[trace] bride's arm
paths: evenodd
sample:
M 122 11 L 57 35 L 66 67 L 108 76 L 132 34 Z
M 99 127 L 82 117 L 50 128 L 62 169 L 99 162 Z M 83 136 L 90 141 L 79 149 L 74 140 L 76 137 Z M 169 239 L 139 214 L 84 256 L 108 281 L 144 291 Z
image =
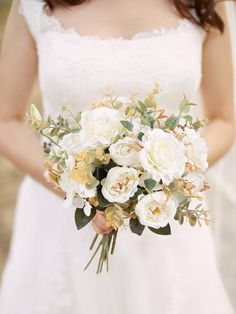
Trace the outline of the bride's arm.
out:
M 218 4 L 217 10 L 225 22 L 225 30 L 224 34 L 220 34 L 218 31 L 212 30 L 210 32 L 207 36 L 203 53 L 203 69 L 202 92 L 206 117 L 210 120 L 205 129 L 204 133 L 209 149 L 209 162 L 211 166 L 224 155 L 233 144 L 235 137 L 234 110 L 233 99 L 233 71 L 231 50 L 229 25 L 227 20 L 226 11 L 223 4 Z
M 25 118 L 28 103 L 30 99 L 33 87 L 34 86 L 37 72 L 37 60 L 35 44 L 24 19 L 18 12 L 19 1 L 15 0 L 12 6 L 3 37 L 0 58 L 0 153 L 19 167 L 24 172 L 31 176 L 46 187 L 60 195 L 63 194 L 54 190 L 52 184 L 47 182 L 43 175 L 44 171 L 43 162 L 43 152 L 39 140 L 26 123 Z
M 47 188 L 62 196 L 65 194 L 53 190 L 54 185 L 46 181 L 43 174 L 45 170 L 43 166 L 43 152 L 39 140 L 33 133 L 29 126 L 25 122 L 25 116 L 27 109 L 27 105 L 29 101 L 35 81 L 37 72 L 37 57 L 35 44 L 24 19 L 18 12 L 19 1 L 15 0 L 13 3 L 6 27 L 3 38 L 0 59 L 0 153 L 19 167 L 23 172 L 27 173 Z M 105 233 L 111 231 L 111 228 L 106 228 L 104 214 L 98 213 L 94 218 L 92 224 L 97 233 Z

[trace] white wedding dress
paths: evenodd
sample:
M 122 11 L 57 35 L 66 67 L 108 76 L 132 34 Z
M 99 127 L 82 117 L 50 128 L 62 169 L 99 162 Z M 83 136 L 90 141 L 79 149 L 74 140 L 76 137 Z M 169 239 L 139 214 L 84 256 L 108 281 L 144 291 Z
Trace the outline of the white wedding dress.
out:
M 141 238 L 123 229 L 119 234 L 115 255 L 111 259 L 110 272 L 97 277 L 95 273 L 96 262 L 84 273 L 83 268 L 90 257 L 89 246 L 94 234 L 91 224 L 81 231 L 77 231 L 74 222 L 74 211 L 62 208 L 62 200 L 36 182 L 31 177 L 26 177 L 21 186 L 17 203 L 14 233 L 8 262 L 3 276 L 0 297 L 0 314 L 232 314 L 233 312 L 221 280 L 217 267 L 210 227 L 193 228 L 188 225 L 180 226 L 176 222 L 172 222 L 172 236 L 158 236 L 147 230 Z M 94 36 L 81 36 L 73 29 L 65 30 L 57 19 L 46 15 L 41 2 L 32 0 L 21 0 L 20 12 L 24 16 L 37 44 L 39 78 L 45 114 L 57 115 L 60 110 L 60 104 L 67 100 L 76 111 L 87 108 L 90 103 L 100 98 L 105 90 L 112 90 L 118 95 L 127 95 L 131 92 L 138 92 L 142 98 L 158 81 L 162 89 L 158 101 L 170 111 L 175 111 L 184 92 L 192 100 L 197 96 L 201 79 L 202 49 L 205 33 L 201 28 L 182 18 L 178 26 L 170 29 L 164 28 L 134 35 L 130 40 L 121 37 L 104 39 Z

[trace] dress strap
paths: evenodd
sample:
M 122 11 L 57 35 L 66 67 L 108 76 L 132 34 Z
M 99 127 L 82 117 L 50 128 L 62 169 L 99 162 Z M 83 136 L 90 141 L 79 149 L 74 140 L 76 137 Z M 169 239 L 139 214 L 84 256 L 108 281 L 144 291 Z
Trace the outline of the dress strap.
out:
M 40 33 L 40 27 L 42 14 L 44 9 L 44 5 L 43 1 L 37 0 L 20 0 L 19 5 L 19 12 L 25 19 L 31 33 L 36 42 Z

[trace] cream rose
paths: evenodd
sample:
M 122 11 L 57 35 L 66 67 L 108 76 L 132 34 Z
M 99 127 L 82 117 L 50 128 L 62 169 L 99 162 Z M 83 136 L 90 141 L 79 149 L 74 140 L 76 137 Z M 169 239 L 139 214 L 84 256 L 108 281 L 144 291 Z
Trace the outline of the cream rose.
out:
M 204 174 L 202 172 L 198 171 L 193 171 L 195 172 L 189 172 L 185 177 L 184 175 L 184 180 L 189 183 L 190 183 L 194 186 L 192 190 L 193 193 L 195 193 L 199 192 L 203 189 L 204 185 Z
M 129 137 L 125 137 L 124 139 L 119 139 L 116 143 L 111 145 L 109 149 L 109 150 L 111 157 L 118 165 L 123 166 L 128 166 L 139 167 L 141 166 L 140 161 L 140 156 L 139 156 L 141 148 L 139 144 L 133 139 Z
M 122 126 L 120 122 L 121 118 L 121 114 L 118 110 L 105 107 L 99 107 L 92 110 L 82 112 L 81 117 L 81 125 L 84 135 L 85 141 L 89 142 L 91 146 L 95 146 L 99 144 L 103 146 L 109 146 L 117 135 L 121 132 Z
M 146 140 L 144 143 L 144 147 L 140 153 L 140 157 L 141 163 L 144 169 L 151 174 L 152 178 L 158 181 L 162 180 L 164 184 L 168 184 L 174 180 L 172 179 L 178 179 L 183 175 L 185 168 L 185 164 L 184 145 L 180 142 L 171 134 L 164 131 L 160 129 L 154 129 L 147 134 Z
M 102 193 L 105 198 L 110 202 L 125 203 L 134 195 L 138 188 L 139 178 L 139 174 L 137 170 L 133 168 L 123 167 L 115 167 L 110 169 L 108 173 L 106 178 L 102 180 Z
M 177 201 L 171 198 L 167 198 L 166 194 L 163 192 L 157 192 L 145 195 L 140 198 L 135 208 L 135 212 L 141 224 L 145 226 L 151 227 L 157 229 L 165 227 L 169 223 L 171 219 L 173 219 L 176 213 L 177 207 Z
M 72 133 L 65 135 L 60 143 L 62 149 L 66 151 L 68 155 L 73 154 L 79 153 L 84 150 L 92 146 L 88 144 L 90 144 L 84 135 L 84 133 L 85 132 L 81 131 L 77 133 Z
M 206 171 L 208 167 L 208 160 L 207 162 L 208 156 L 208 151 L 207 147 L 206 142 L 202 136 L 193 129 L 186 129 L 186 133 L 184 137 L 183 138 L 183 143 L 185 144 L 186 148 L 186 154 L 189 162 L 195 165 L 195 166 L 203 171 Z

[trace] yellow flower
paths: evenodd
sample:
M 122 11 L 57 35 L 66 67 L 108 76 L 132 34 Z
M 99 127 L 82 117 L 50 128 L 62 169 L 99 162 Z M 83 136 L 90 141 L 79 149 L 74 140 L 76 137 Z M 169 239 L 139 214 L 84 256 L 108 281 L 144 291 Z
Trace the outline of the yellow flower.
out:
M 112 205 L 108 207 L 105 210 L 106 221 L 106 225 L 108 228 L 112 227 L 117 230 L 120 227 L 124 224 L 124 218 L 123 211 L 121 207 L 116 205 Z
M 93 167 L 87 166 L 82 166 L 80 167 L 76 167 L 76 168 L 71 170 L 70 173 L 70 177 L 74 180 L 84 185 L 85 184 L 91 185 L 95 184 L 96 180 L 96 178 L 92 175 L 93 169 Z
M 95 157 L 104 164 L 108 164 L 110 161 L 110 155 L 106 153 L 105 153 L 104 149 L 101 148 L 97 148 L 95 152 Z

